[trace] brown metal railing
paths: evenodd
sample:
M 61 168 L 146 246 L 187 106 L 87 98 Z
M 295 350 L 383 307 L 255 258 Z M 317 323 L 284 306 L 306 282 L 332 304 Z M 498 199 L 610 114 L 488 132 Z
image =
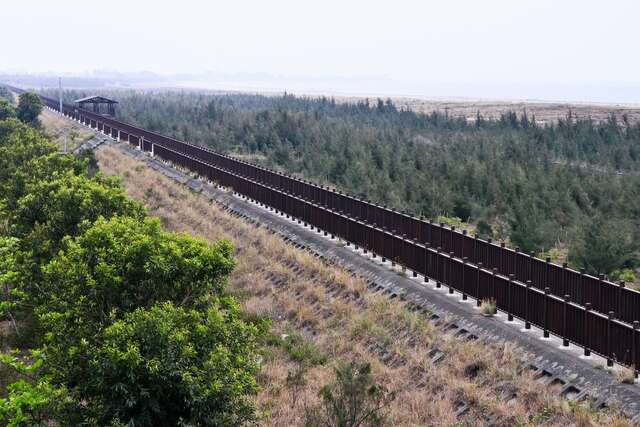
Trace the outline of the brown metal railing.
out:
M 592 352 L 625 365 L 637 367 L 640 362 L 639 293 L 604 280 L 583 274 L 459 232 L 453 229 L 422 220 L 298 179 L 225 156 L 204 148 L 170 138 L 64 104 L 63 113 L 130 143 L 152 152 L 159 157 L 233 189 L 240 194 L 366 249 L 379 256 L 396 262 L 422 275 L 478 300 L 494 298 L 500 310 L 505 311 L 510 319 L 521 318 L 526 326 L 535 325 L 543 329 L 545 335 L 553 334 L 562 338 L 566 346 L 571 342 L 584 347 L 585 354 Z M 54 109 L 58 108 L 55 100 L 43 97 L 45 104 Z

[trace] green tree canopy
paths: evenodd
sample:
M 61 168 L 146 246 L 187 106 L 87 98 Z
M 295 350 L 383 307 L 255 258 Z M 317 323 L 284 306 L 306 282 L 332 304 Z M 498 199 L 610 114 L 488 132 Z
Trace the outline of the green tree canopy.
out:
M 114 217 L 110 220 L 100 219 L 76 239 L 68 239 L 64 248 L 45 268 L 45 279 L 41 289 L 46 303 L 38 311 L 50 329 L 65 331 L 70 324 L 75 324 L 71 341 L 92 335 L 98 327 L 114 316 L 118 318 L 138 307 L 148 307 L 157 302 L 171 301 L 177 305 L 187 307 L 202 306 L 208 296 L 222 293 L 225 276 L 234 268 L 231 245 L 224 240 L 213 244 L 185 235 L 168 233 L 162 230 L 159 220 L 150 218 L 143 221 L 128 217 Z
M 51 143 L 39 132 L 30 126 L 26 125 L 15 119 L 0 121 L 0 199 L 6 198 L 9 194 L 3 191 L 3 188 L 12 177 L 16 170 L 22 167 L 27 163 L 38 157 L 48 154 L 53 153 L 57 151 L 56 147 Z
M 88 400 L 90 406 L 96 409 L 96 418 L 99 425 L 108 425 L 116 420 L 125 425 L 148 426 L 240 426 L 254 418 L 254 411 L 248 396 L 257 392 L 255 376 L 258 370 L 257 360 L 258 328 L 241 320 L 237 304 L 230 299 L 220 299 L 204 312 L 184 309 L 167 302 L 145 309 L 138 309 L 112 324 L 101 333 L 99 343 L 91 352 L 89 370 L 85 374 L 85 382 L 78 387 L 79 395 Z
M 60 247 L 62 240 L 65 236 L 75 236 L 80 232 L 82 227 L 87 227 L 100 217 L 110 218 L 115 215 L 125 215 L 141 218 L 145 216 L 145 211 L 141 204 L 128 199 L 117 179 L 107 178 L 100 175 L 91 178 L 75 175 L 69 170 L 64 176 L 58 176 L 50 181 L 35 181 L 27 185 L 27 195 L 18 200 L 16 209 L 9 213 L 9 223 L 11 234 L 21 239 L 21 249 L 30 253 L 30 258 L 35 262 L 48 260 Z
M 579 240 L 572 248 L 569 254 L 570 259 L 577 265 L 593 275 L 604 274 L 623 268 L 635 267 L 638 262 L 638 250 L 640 246 L 633 237 L 633 227 L 627 222 L 615 219 L 598 216 L 593 219 L 584 227 Z
M 12 104 L 14 102 L 14 98 L 12 93 L 8 88 L 4 86 L 0 86 L 0 98 L 1 98 L 8 101 Z
M 72 155 L 63 155 L 55 152 L 37 157 L 27 161 L 13 172 L 12 176 L 4 182 L 0 184 L 0 194 L 4 195 L 8 212 L 16 208 L 20 199 L 28 193 L 28 185 L 32 186 L 38 182 L 43 182 L 55 180 L 64 177 L 70 173 L 73 175 L 84 175 L 88 174 L 89 166 L 89 159 L 79 159 Z
M 27 92 L 20 95 L 18 105 L 17 114 L 19 119 L 24 122 L 30 124 L 38 124 L 38 118 L 42 110 L 43 106 L 42 102 L 39 96 L 33 93 Z
M 17 113 L 15 109 L 11 103 L 5 99 L 4 98 L 0 98 L 0 120 L 5 120 L 9 118 L 15 118 L 17 117 Z
M 56 148 L 32 127 L 13 118 L 0 123 L 0 316 L 31 326 L 27 340 L 20 340 L 21 351 L 0 356 L 3 372 L 12 372 L 6 380 L 15 379 L 0 394 L 0 424 L 14 426 L 83 425 L 212 425 L 242 425 L 256 419 L 251 397 L 256 392 L 257 348 L 265 327 L 261 322 L 246 323 L 232 297 L 223 297 L 225 279 L 234 266 L 231 244 L 224 241 L 215 243 L 163 231 L 158 219 L 148 219 L 142 204 L 129 200 L 117 180 L 91 175 L 87 161 L 58 154 Z M 29 365 L 29 350 L 33 350 L 33 363 Z

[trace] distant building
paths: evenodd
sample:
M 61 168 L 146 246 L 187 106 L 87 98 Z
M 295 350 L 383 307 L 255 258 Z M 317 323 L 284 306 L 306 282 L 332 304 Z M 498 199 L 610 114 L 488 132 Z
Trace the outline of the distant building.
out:
M 115 105 L 118 104 L 118 101 L 112 100 L 101 96 L 97 96 L 92 96 L 86 97 L 74 101 L 79 109 L 91 110 L 95 113 L 108 116 L 115 117 Z M 107 105 L 107 112 L 102 112 L 100 106 L 103 105 Z M 91 104 L 93 106 L 91 108 L 87 108 L 87 104 Z

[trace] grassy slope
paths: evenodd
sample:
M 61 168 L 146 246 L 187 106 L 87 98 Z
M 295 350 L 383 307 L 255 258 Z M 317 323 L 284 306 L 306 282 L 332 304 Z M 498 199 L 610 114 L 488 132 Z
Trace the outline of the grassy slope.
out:
M 358 357 L 371 361 L 379 378 L 399 393 L 389 412 L 394 425 L 477 425 L 484 414 L 497 414 L 497 425 L 627 425 L 613 413 L 593 413 L 559 398 L 518 368 L 526 356 L 510 344 L 494 345 L 460 341 L 435 329 L 424 317 L 408 310 L 401 302 L 370 292 L 362 280 L 352 278 L 343 269 L 327 265 L 304 251 L 295 249 L 265 230 L 229 214 L 202 196 L 193 194 L 185 188 L 111 147 L 103 147 L 97 154 L 100 167 L 105 174 L 121 176 L 129 195 L 144 202 L 151 214 L 159 217 L 170 230 L 202 236 L 208 239 L 230 239 L 236 245 L 238 264 L 230 279 L 229 288 L 242 298 L 245 309 L 251 313 L 272 319 L 274 336 L 301 334 L 308 350 L 297 353 L 275 343 L 267 348 L 259 381 L 263 389 L 257 397 L 266 425 L 299 425 L 303 423 L 305 407 L 318 401 L 317 391 L 332 377 L 332 369 L 338 361 Z M 290 356 L 295 353 L 311 364 L 320 354 L 326 357 L 326 363 L 313 365 L 305 375 L 305 384 L 296 388 L 287 384 L 287 375 L 299 368 L 299 363 Z M 446 359 L 435 365 L 430 362 L 426 349 L 434 345 L 445 351 Z M 472 409 L 461 419 L 454 418 L 455 409 L 460 400 L 468 402 Z M 469 368 L 475 364 L 486 365 L 476 376 L 470 375 Z
M 67 150 L 71 151 L 78 147 L 90 139 L 95 133 L 78 123 L 62 117 L 59 115 L 44 108 L 39 118 L 45 133 L 55 143 L 62 149 L 64 149 L 66 135 Z

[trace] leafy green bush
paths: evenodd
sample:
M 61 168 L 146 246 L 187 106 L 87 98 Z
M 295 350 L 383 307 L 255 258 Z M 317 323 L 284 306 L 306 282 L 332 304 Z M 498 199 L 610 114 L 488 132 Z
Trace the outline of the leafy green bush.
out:
M 150 218 L 142 221 L 128 217 L 115 217 L 109 220 L 100 219 L 77 238 L 67 241 L 63 250 L 44 268 L 45 278 L 40 290 L 41 295 L 37 313 L 50 330 L 62 332 L 68 329 L 68 324 L 76 324 L 71 332 L 78 338 L 90 337 L 100 325 L 139 307 L 149 307 L 157 302 L 170 301 L 184 307 L 204 307 L 209 296 L 222 294 L 225 276 L 233 269 L 232 248 L 228 242 L 222 241 L 212 245 L 203 240 L 184 235 L 168 233 L 162 230 L 159 220 Z M 56 336 L 54 340 L 60 340 L 63 336 Z
M 27 92 L 20 95 L 18 104 L 17 115 L 20 120 L 31 125 L 38 125 L 38 118 L 42 110 L 43 106 L 42 102 L 39 96 L 33 93 Z
M 223 296 L 226 275 L 235 267 L 230 243 L 223 241 L 213 244 L 195 238 L 163 231 L 158 219 L 148 219 L 141 204 L 128 199 L 117 180 L 92 175 L 91 160 L 58 155 L 55 148 L 34 129 L 14 119 L 0 121 L 0 288 L 0 314 L 17 324 L 31 326 L 30 340 L 15 340 L 23 345 L 18 353 L 0 355 L 3 377 L 0 392 L 0 424 L 12 426 L 89 425 L 185 425 L 243 425 L 256 419 L 250 396 L 256 392 L 257 352 L 267 325 L 259 320 L 247 321 L 232 298 Z M 33 348 L 33 357 L 24 356 Z
M 17 113 L 14 107 L 10 103 L 10 102 L 3 98 L 0 98 L 0 120 L 5 120 L 9 118 L 15 118 L 17 117 Z
M 16 208 L 9 215 L 9 225 L 11 234 L 21 239 L 21 250 L 30 252 L 34 262 L 46 261 L 60 249 L 64 236 L 75 236 L 100 217 L 110 218 L 115 215 L 126 215 L 142 219 L 145 215 L 145 211 L 141 204 L 130 200 L 122 189 L 117 180 L 103 177 L 99 175 L 92 178 L 67 172 L 67 174 L 48 181 L 35 181 L 27 186 L 27 194 L 18 201 Z
M 613 271 L 610 276 L 612 280 L 617 281 L 622 281 L 628 283 L 634 283 L 637 278 L 635 273 L 632 269 L 626 268 L 618 269 Z
M 65 388 L 52 385 L 48 377 L 40 375 L 44 364 L 44 355 L 38 351 L 33 351 L 29 357 L 18 357 L 14 354 L 6 354 L 0 355 L 0 363 L 12 370 L 20 377 L 15 381 L 7 386 L 6 395 L 0 399 L 0 421 L 9 421 L 4 425 L 16 427 L 50 426 L 53 419 L 71 421 L 71 417 L 63 416 L 72 402 Z M 25 359 L 29 359 L 25 364 Z
M 233 300 L 223 298 L 215 302 L 205 311 L 183 309 L 167 302 L 145 309 L 137 309 L 107 327 L 88 354 L 90 361 L 76 392 L 79 398 L 86 399 L 100 425 L 107 425 L 115 420 L 127 425 L 149 426 L 201 425 L 206 426 L 238 426 L 254 419 L 253 405 L 247 396 L 257 392 L 255 376 L 258 370 L 256 354 L 259 331 L 256 327 L 240 320 L 239 308 Z
M 638 262 L 638 250 L 640 246 L 638 242 L 634 237 L 635 227 L 630 222 L 597 216 L 588 222 L 569 253 L 569 259 L 573 264 L 585 269 L 589 274 L 608 274 L 614 271 L 635 267 Z

